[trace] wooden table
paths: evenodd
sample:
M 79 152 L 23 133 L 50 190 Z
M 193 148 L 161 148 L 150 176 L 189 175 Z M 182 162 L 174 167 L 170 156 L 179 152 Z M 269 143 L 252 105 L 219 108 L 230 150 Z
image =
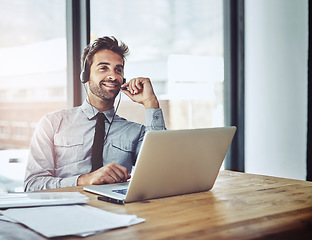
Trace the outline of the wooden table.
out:
M 134 214 L 141 218 L 145 218 L 146 222 L 126 228 L 122 228 L 91 236 L 85 239 L 213 239 L 299 239 L 312 239 L 312 182 L 279 178 L 227 171 L 221 171 L 214 187 L 211 191 L 126 204 L 118 205 L 97 200 L 97 195 L 83 191 L 81 187 L 75 187 L 56 189 L 51 191 L 79 191 L 86 195 L 90 198 L 89 205 L 116 213 L 127 214 Z M 59 239 L 82 239 L 72 237 L 58 238 Z

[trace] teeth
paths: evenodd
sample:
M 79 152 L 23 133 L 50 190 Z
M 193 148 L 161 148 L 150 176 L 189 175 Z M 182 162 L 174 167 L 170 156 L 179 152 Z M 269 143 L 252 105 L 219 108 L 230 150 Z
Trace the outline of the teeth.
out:
M 112 84 L 103 84 L 106 86 L 112 87 L 116 87 L 116 85 Z

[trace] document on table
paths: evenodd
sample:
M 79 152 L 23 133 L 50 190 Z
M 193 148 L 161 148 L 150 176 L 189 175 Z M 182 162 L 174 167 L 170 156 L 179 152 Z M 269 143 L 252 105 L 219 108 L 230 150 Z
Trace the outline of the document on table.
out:
M 89 198 L 83 194 L 76 192 L 39 192 L 41 193 L 35 192 L 29 193 L 16 193 L 0 194 L 0 208 L 22 207 L 31 206 L 57 205 L 68 204 L 77 204 L 84 203 L 88 202 Z
M 127 215 L 117 214 L 106 211 L 86 205 L 65 205 L 61 206 L 45 206 L 39 207 L 17 208 L 13 208 L 2 211 L 0 213 L 13 220 L 21 223 L 39 233 L 49 238 L 54 237 L 70 235 L 82 236 L 83 237 L 116 228 L 125 227 L 143 222 L 146 220 L 133 215 Z

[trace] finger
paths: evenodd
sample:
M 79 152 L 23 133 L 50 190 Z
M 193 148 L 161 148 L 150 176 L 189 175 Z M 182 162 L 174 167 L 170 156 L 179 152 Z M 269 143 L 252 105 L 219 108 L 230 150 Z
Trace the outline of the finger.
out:
M 122 181 L 126 181 L 128 178 L 128 173 L 127 168 L 118 164 L 113 164 L 112 166 L 112 170 L 113 170 L 115 175 L 113 176 L 118 182 Z
M 137 78 L 135 82 L 135 85 L 139 92 L 140 91 L 143 89 L 142 82 L 145 80 L 142 78 Z
M 114 183 L 116 181 L 111 175 L 109 172 L 110 170 L 102 167 L 102 168 L 99 169 L 91 173 L 90 172 L 90 176 L 92 175 L 90 183 L 92 185 L 96 184 L 95 185 L 107 183 Z
M 116 172 L 112 171 L 108 173 L 107 172 L 107 177 L 108 183 L 116 183 L 121 182 L 121 178 L 118 178 L 120 177 L 116 174 L 114 173 Z
M 130 82 L 129 87 L 129 91 L 130 89 L 131 94 L 135 94 L 137 90 L 135 84 L 136 79 L 131 79 Z
M 132 101 L 134 101 L 132 96 L 133 96 L 129 90 L 122 90 L 122 92 L 128 96 Z
M 105 166 L 101 168 L 101 172 L 100 173 L 102 177 L 100 178 L 106 183 L 111 183 L 120 182 L 121 180 L 117 174 L 116 174 L 114 169 L 115 167 L 113 163 L 110 164 Z
M 114 178 L 115 182 L 122 182 L 124 178 L 124 174 L 117 168 L 115 168 L 110 174 L 111 177 Z
M 142 78 L 135 78 L 134 80 L 133 78 L 132 85 L 132 90 L 133 90 L 132 94 L 138 94 L 140 91 L 141 93 L 141 91 L 143 87 L 142 88 L 142 84 L 141 81 L 142 83 Z
M 123 84 L 122 83 L 121 88 L 125 88 L 123 89 L 120 90 L 122 91 L 123 90 L 127 90 L 127 88 L 129 85 L 129 83 L 128 82 Z
M 117 165 L 117 172 L 116 172 L 121 179 L 123 181 L 127 181 L 129 178 L 129 176 L 127 168 L 120 165 Z
M 107 183 L 110 184 L 118 182 L 116 179 L 117 178 L 115 178 L 109 173 L 107 173 L 104 178 L 103 181 L 103 183 Z

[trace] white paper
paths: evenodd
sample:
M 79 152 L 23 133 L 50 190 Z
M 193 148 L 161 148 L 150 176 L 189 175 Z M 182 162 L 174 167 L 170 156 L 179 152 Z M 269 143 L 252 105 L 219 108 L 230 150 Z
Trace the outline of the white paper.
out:
M 84 203 L 88 202 L 89 198 L 83 194 L 76 192 L 43 192 L 39 193 L 36 192 L 32 193 L 16 193 L 0 194 L 0 208 L 22 207 L 31 206 L 57 205 L 66 204 L 75 204 Z
M 13 219 L 23 224 L 47 237 L 52 237 L 72 235 L 86 236 L 116 228 L 129 226 L 131 225 L 140 223 L 145 221 L 145 219 L 138 218 L 134 215 L 122 215 L 109 212 L 86 205 L 68 205 L 64 206 L 54 206 L 8 209 L 1 212 L 3 215 Z
M 0 215 L 0 222 L 1 220 L 4 221 L 12 222 L 15 223 L 19 223 L 15 220 L 7 217 L 6 216 Z M 0 213 L 1 214 L 1 210 Z M 0 239 L 1 240 L 1 237 Z

